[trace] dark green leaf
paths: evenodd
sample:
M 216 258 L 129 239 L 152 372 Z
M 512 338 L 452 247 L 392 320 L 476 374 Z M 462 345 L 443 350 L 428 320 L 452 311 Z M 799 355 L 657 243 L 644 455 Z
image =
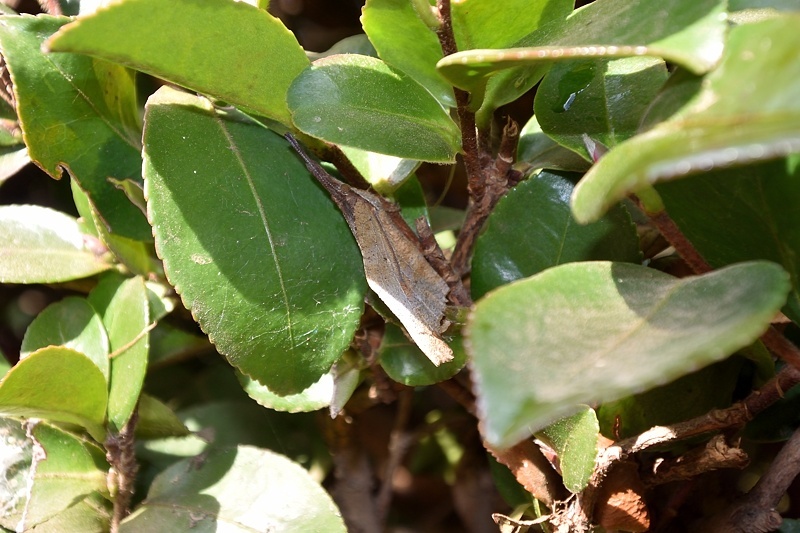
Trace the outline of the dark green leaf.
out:
M 11 416 L 44 418 L 50 420 L 77 424 L 87 429 L 96 440 L 103 441 L 105 433 L 103 426 L 108 398 L 106 381 L 102 373 L 87 356 L 68 348 L 51 346 L 32 353 L 12 368 L 0 382 L 0 413 Z
M 45 39 L 67 22 L 67 18 L 42 15 L 36 17 L 26 16 L 0 18 L 0 47 L 11 74 L 20 122 L 30 158 L 49 174 L 59 180 L 65 168 L 88 194 L 113 232 L 131 238 L 147 240 L 152 238 L 145 217 L 127 199 L 123 193 L 109 184 L 107 177 L 141 179 L 141 162 L 140 121 L 133 72 L 118 65 L 76 54 L 42 54 L 40 48 Z
M 82 18 L 62 30 L 47 43 L 51 50 L 87 54 L 113 61 L 218 98 L 289 125 L 290 119 L 286 104 L 286 93 L 290 83 L 310 63 L 293 35 L 279 20 L 264 11 L 243 3 L 226 0 L 172 0 L 166 3 L 159 0 L 128 0 L 114 4 L 90 17 Z
M 796 206 L 800 204 L 800 155 L 792 158 L 738 168 L 711 172 L 687 179 L 660 184 L 658 188 L 669 214 L 700 253 L 712 266 L 719 267 L 738 262 L 756 259 L 765 259 L 781 264 L 791 275 L 793 286 L 785 311 L 794 321 L 800 323 L 800 236 L 797 232 Z
M 800 46 L 800 14 L 735 27 L 731 32 L 723 60 L 719 67 L 706 78 L 702 88 L 689 105 L 685 105 L 667 121 L 611 150 L 593 167 L 575 190 L 572 209 L 580 222 L 595 220 L 611 205 L 630 193 L 659 181 L 681 177 L 687 174 L 777 157 L 800 150 L 800 100 L 794 97 L 800 90 L 800 57 L 795 53 Z
M 206 337 L 181 330 L 165 322 L 162 322 L 150 332 L 150 345 L 149 368 L 178 362 L 204 352 L 213 351 L 213 348 Z
M 425 88 L 443 105 L 453 107 L 455 103 L 452 87 L 436 70 L 436 64 L 442 57 L 442 49 L 435 32 L 425 24 L 415 11 L 413 3 L 407 0 L 368 0 L 364 7 L 361 19 L 364 30 L 380 56 L 385 62 L 399 69 Z
M 755 262 L 736 265 L 701 276 L 678 279 L 652 269 L 623 263 L 591 262 L 561 265 L 496 290 L 477 303 L 467 325 L 467 337 L 485 437 L 492 445 L 507 446 L 574 410 L 577 403 L 606 402 L 653 387 L 724 358 L 761 335 L 783 303 L 789 288 L 787 273 L 773 263 Z
M 436 162 L 452 162 L 460 148 L 460 134 L 458 128 L 445 110 L 427 90 L 405 74 L 374 58 L 356 55 L 339 55 L 319 60 L 296 78 L 290 87 L 287 99 L 294 123 L 301 131 L 326 141 L 398 157 Z
M 93 493 L 71 507 L 33 529 L 31 533 L 63 533 L 69 531 L 85 533 L 105 533 L 109 531 L 109 526 L 112 513 L 112 505 L 110 501 L 97 493 Z
M 556 451 L 564 485 L 571 493 L 579 493 L 586 487 L 593 472 L 598 449 L 599 425 L 595 411 L 588 406 L 584 406 L 575 414 L 559 420 L 537 433 L 537 437 L 547 444 Z
M 63 346 L 84 354 L 95 363 L 108 381 L 109 377 L 109 339 L 101 318 L 84 298 L 68 297 L 49 306 L 37 316 L 28 328 L 22 342 L 20 358 L 25 358 L 32 352 L 48 346 Z
M 715 408 L 723 408 L 730 405 L 733 391 L 743 360 L 737 356 L 714 364 L 662 386 L 656 387 L 645 392 L 603 404 L 598 408 L 597 413 L 602 433 L 608 437 L 617 440 L 635 436 L 655 426 L 668 425 L 699 416 Z
M 550 267 L 569 262 L 595 260 L 608 260 L 637 263 L 641 261 L 638 237 L 627 211 L 620 205 L 595 224 L 583 226 L 577 224 L 570 213 L 569 198 L 574 186 L 575 175 L 543 171 L 515 187 L 500 201 L 490 217 L 483 232 L 477 240 L 472 266 L 471 290 L 474 298 L 479 298 L 492 289 L 519 279 L 530 276 Z
M 347 225 L 328 197 L 311 177 L 282 138 L 258 126 L 221 120 L 203 99 L 163 88 L 148 101 L 145 137 L 145 172 L 149 211 L 165 271 L 187 306 L 222 354 L 239 369 L 280 395 L 301 392 L 325 374 L 348 346 L 359 321 L 365 289 L 361 257 Z
M 112 430 L 120 431 L 133 413 L 138 400 L 147 367 L 149 344 L 149 311 L 147 294 L 142 278 L 137 277 L 122 280 L 114 277 L 106 277 L 92 292 L 89 297 L 90 302 L 101 316 L 109 337 L 111 352 L 111 377 L 108 402 L 108 421 Z
M 84 237 L 75 219 L 63 213 L 39 206 L 27 205 L 0 206 L 0 283 L 42 283 L 66 281 L 90 276 L 108 269 L 112 266 L 103 257 L 99 257 L 85 245 Z
M 451 378 L 462 369 L 466 362 L 466 356 L 461 342 L 452 342 L 448 344 L 453 348 L 454 356 L 452 360 L 437 367 L 409 340 L 398 326 L 387 323 L 383 339 L 379 351 L 379 363 L 389 377 L 398 382 L 408 386 L 422 386 L 431 385 Z
M 536 93 L 534 111 L 544 132 L 563 145 L 581 154 L 590 162 L 595 158 L 586 148 L 587 142 L 599 142 L 610 148 L 631 137 L 637 132 L 642 117 L 661 87 L 667 79 L 666 66 L 662 60 L 650 57 L 632 57 L 617 60 L 564 62 L 554 65 L 542 81 Z
M 282 456 L 269 451 L 247 446 L 215 450 L 199 459 L 186 459 L 172 466 L 157 477 L 151 486 L 146 499 L 138 509 L 121 524 L 120 532 L 125 533 L 149 531 L 213 531 L 220 528 L 230 532 L 281 531 L 286 533 L 316 531 L 345 533 L 346 529 L 336 506 L 327 494 L 302 467 Z

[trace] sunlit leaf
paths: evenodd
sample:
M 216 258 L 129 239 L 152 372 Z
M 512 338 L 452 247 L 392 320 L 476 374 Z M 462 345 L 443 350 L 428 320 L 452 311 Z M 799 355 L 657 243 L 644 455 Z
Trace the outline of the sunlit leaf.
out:
M 278 20 L 265 11 L 242 2 L 226 0 L 209 0 L 199 3 L 193 0 L 127 0 L 117 2 L 89 17 L 79 19 L 61 31 L 46 43 L 50 50 L 88 54 L 125 65 L 240 106 L 244 109 L 275 119 L 285 124 L 291 123 L 285 100 L 289 84 L 308 64 L 308 60 L 292 33 Z
M 485 438 L 495 446 L 507 446 L 576 409 L 575 404 L 609 401 L 656 386 L 724 358 L 753 341 L 764 331 L 785 300 L 789 286 L 787 274 L 774 263 L 756 262 L 739 264 L 701 276 L 678 279 L 648 268 L 624 263 L 588 262 L 561 265 L 494 291 L 478 302 L 467 324 L 467 337 Z
M 303 132 L 326 141 L 398 157 L 436 162 L 452 162 L 460 148 L 460 136 L 458 128 L 445 110 L 429 92 L 407 75 L 374 58 L 356 55 L 338 55 L 318 60 L 295 79 L 291 86 L 287 97 L 294 124 Z
M 312 179 L 284 139 L 258 126 L 217 118 L 212 107 L 201 98 L 163 88 L 148 101 L 145 134 L 145 172 L 149 214 L 167 276 L 212 341 L 234 366 L 279 394 L 299 393 L 323 376 L 349 345 L 362 310 L 365 287 L 360 255 L 348 227 L 328 197 Z
M 579 493 L 587 486 L 595 467 L 595 460 L 598 450 L 599 425 L 594 410 L 584 405 L 576 414 L 563 418 L 543 429 L 537 436 L 545 442 L 556 451 L 563 480 L 565 487 L 573 493 Z
M 737 27 L 731 31 L 723 60 L 719 67 L 707 76 L 702 88 L 689 105 L 685 105 L 668 120 L 643 134 L 632 138 L 607 154 L 589 172 L 576 189 L 573 198 L 573 211 L 580 222 L 595 220 L 611 205 L 629 193 L 659 181 L 681 177 L 688 174 L 782 156 L 800 150 L 800 100 L 794 97 L 800 90 L 800 57 L 795 53 L 800 45 L 800 13 Z
M 110 268 L 111 264 L 103 257 L 99 257 L 85 245 L 84 238 L 75 219 L 63 213 L 44 207 L 29 205 L 0 206 L 0 283 L 41 283 L 66 281 L 90 276 Z
M 200 459 L 187 459 L 173 465 L 155 479 L 144 502 L 121 524 L 121 533 L 139 532 L 145 530 L 160 531 L 219 530 L 242 533 L 257 530 L 271 530 L 289 533 L 313 531 L 346 532 L 340 513 L 331 499 L 303 468 L 285 457 L 269 451 L 247 446 L 212 451 Z

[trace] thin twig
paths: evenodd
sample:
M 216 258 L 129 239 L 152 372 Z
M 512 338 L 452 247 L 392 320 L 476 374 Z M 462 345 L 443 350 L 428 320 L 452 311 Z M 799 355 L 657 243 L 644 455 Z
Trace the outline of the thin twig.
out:
M 657 213 L 649 213 L 651 220 L 662 235 L 684 260 L 691 269 L 697 274 L 701 274 L 709 272 L 713 269 L 681 231 L 666 211 L 661 211 Z
M 780 500 L 800 471 L 800 429 L 797 429 L 778 453 L 766 472 L 759 480 L 750 492 L 739 501 L 728 508 L 720 517 L 713 521 L 708 530 L 712 533 L 761 533 L 774 530 L 781 525 L 782 519 L 775 509 Z
M 770 326 L 766 332 L 760 337 L 766 347 L 785 362 L 797 368 L 800 368 L 800 349 L 791 342 L 773 326 Z
M 113 505 L 113 513 L 110 526 L 111 533 L 117 533 L 121 522 L 130 512 L 130 505 L 134 492 L 135 481 L 138 470 L 135 454 L 135 443 L 134 432 L 138 417 L 138 407 L 133 413 L 128 421 L 118 434 L 108 436 L 105 443 L 106 457 L 111 467 L 110 476 L 113 484 L 117 489 Z
M 494 164 L 485 175 L 485 182 L 481 190 L 482 195 L 476 198 L 468 208 L 464 224 L 460 231 L 451 262 L 454 270 L 457 274 L 463 274 L 467 271 L 472 251 L 480 231 L 497 203 L 513 185 L 517 183 L 519 179 L 511 167 L 515 154 L 516 145 L 519 133 L 519 127 L 510 118 L 504 129 L 499 152 Z
M 457 275 L 450 264 L 445 257 L 443 252 L 436 241 L 431 228 L 427 221 L 424 217 L 420 217 L 415 221 L 418 236 L 422 246 L 422 251 L 426 259 L 448 285 L 451 288 L 448 297 L 453 304 L 462 307 L 471 307 L 472 301 L 464 286 L 460 276 Z

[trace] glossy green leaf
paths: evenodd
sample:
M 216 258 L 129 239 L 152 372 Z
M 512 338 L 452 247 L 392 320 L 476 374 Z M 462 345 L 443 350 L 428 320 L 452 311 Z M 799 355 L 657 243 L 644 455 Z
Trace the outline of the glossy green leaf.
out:
M 32 353 L 12 368 L 0 382 L 0 414 L 31 418 L 42 418 L 55 421 L 77 424 L 87 429 L 96 440 L 103 441 L 105 433 L 102 426 L 105 416 L 108 398 L 106 380 L 94 362 L 84 355 L 69 348 L 51 346 Z
M 356 55 L 339 55 L 319 60 L 295 79 L 290 88 L 287 98 L 295 126 L 309 135 L 334 143 L 398 157 L 435 162 L 452 162 L 460 148 L 460 134 L 458 128 L 445 110 L 429 92 L 407 75 L 374 58 Z
M 204 99 L 163 88 L 148 101 L 145 134 L 145 172 L 149 214 L 167 276 L 212 341 L 234 366 L 279 394 L 299 393 L 325 374 L 350 343 L 360 318 L 365 290 L 361 256 L 346 224 L 326 193 L 314 181 L 284 139 L 260 127 L 239 122 L 228 122 L 218 117 Z
M 356 54 L 377 57 L 377 52 L 366 34 L 357 34 L 345 38 L 337 42 L 330 48 L 324 52 L 319 53 L 306 50 L 306 55 L 313 61 L 332 55 L 343 54 Z
M 800 101 L 792 96 L 800 90 L 800 58 L 795 52 L 800 47 L 799 14 L 736 27 L 731 31 L 723 60 L 718 68 L 707 76 L 703 86 L 690 105 L 685 105 L 667 121 L 641 135 L 634 137 L 611 151 L 593 167 L 574 192 L 573 211 L 580 222 L 595 220 L 611 205 L 630 193 L 659 181 L 681 177 L 687 174 L 781 156 L 800 150 Z
M 0 206 L 0 283 L 44 283 L 59 282 L 87 277 L 108 269 L 112 266 L 104 257 L 100 257 L 87 247 L 77 221 L 66 214 L 44 207 L 29 205 Z
M 603 434 L 610 438 L 617 440 L 635 436 L 655 426 L 668 425 L 700 416 L 716 408 L 729 407 L 743 361 L 742 357 L 732 357 L 699 370 L 667 384 L 649 390 L 645 392 L 605 403 L 597 409 L 597 416 Z
M 108 381 L 109 377 L 109 339 L 101 318 L 84 298 L 68 297 L 50 305 L 37 316 L 26 331 L 20 351 L 20 358 L 24 358 L 36 350 L 49 346 L 63 346 L 84 354 L 94 362 Z
M 452 87 L 436 70 L 436 64 L 442 57 L 442 50 L 436 33 L 426 25 L 416 12 L 412 2 L 405 0 L 368 0 L 364 6 L 361 21 L 364 30 L 383 61 L 399 69 L 425 88 L 443 105 L 453 107 L 455 103 Z
M 106 474 L 108 469 L 103 450 L 96 444 L 43 422 L 33 424 L 10 419 L 0 419 L 0 448 L 3 452 L 2 476 L 4 481 L 0 494 L 0 499 L 3 503 L 3 512 L 0 524 L 12 530 L 39 531 L 38 525 L 64 512 L 90 494 L 96 492 L 107 494 Z
M 638 236 L 626 209 L 619 205 L 598 222 L 585 226 L 577 225 L 570 211 L 569 200 L 577 175 L 544 171 L 517 186 L 498 202 L 476 244 L 472 265 L 471 290 L 474 298 L 478 299 L 492 289 L 560 264 L 578 261 L 603 260 L 637 263 L 641 261 Z
M 535 114 L 521 130 L 518 146 L 516 168 L 524 173 L 534 170 L 542 169 L 563 170 L 583 173 L 591 166 L 583 157 L 555 142 L 543 132 Z
M 26 16 L 0 18 L 0 45 L 11 75 L 20 123 L 30 158 L 55 179 L 59 179 L 65 169 L 78 181 L 97 207 L 105 222 L 114 232 L 127 237 L 143 240 L 151 239 L 149 228 L 143 215 L 127 199 L 123 193 L 109 184 L 107 177 L 141 179 L 141 165 L 140 120 L 133 72 L 113 63 L 74 54 L 42 54 L 40 48 L 45 39 L 67 22 L 67 18 L 42 15 L 36 17 Z
M 120 533 L 150 531 L 216 531 L 221 529 L 232 532 L 268 531 L 297 532 L 317 531 L 346 533 L 346 529 L 338 510 L 328 494 L 316 483 L 302 467 L 282 456 L 269 451 L 247 446 L 215 450 L 199 459 L 188 459 L 171 466 L 154 480 L 144 502 L 121 524 Z
M 294 36 L 280 21 L 264 11 L 242 2 L 227 0 L 175 0 L 165 3 L 160 0 L 127 0 L 114 4 L 90 17 L 80 19 L 62 30 L 47 43 L 51 50 L 87 54 L 113 61 L 221 99 L 261 115 L 289 124 L 290 119 L 285 100 L 289 84 L 310 63 Z
M 658 190 L 670 215 L 684 234 L 712 266 L 719 267 L 738 262 L 756 259 L 765 259 L 781 264 L 792 277 L 793 287 L 784 311 L 796 322 L 800 323 L 800 236 L 797 231 L 796 207 L 800 201 L 800 155 L 791 158 L 730 169 L 715 171 L 681 180 L 659 184 Z
M 466 355 L 460 342 L 450 342 L 454 355 L 454 359 L 439 366 L 434 366 L 430 361 L 405 335 L 399 327 L 387 322 L 383 339 L 379 351 L 379 363 L 390 378 L 407 386 L 425 386 L 434 384 L 451 378 L 462 369 L 466 362 Z
M 467 346 L 472 365 L 484 435 L 493 446 L 509 446 L 530 433 L 575 410 L 575 404 L 610 401 L 657 386 L 726 357 L 750 343 L 764 331 L 785 300 L 789 287 L 787 273 L 774 263 L 756 262 L 739 264 L 701 276 L 678 279 L 649 268 L 622 263 L 588 262 L 561 265 L 494 291 L 478 302 L 467 324 Z
M 110 428 L 115 431 L 120 431 L 130 418 L 137 404 L 147 368 L 149 344 L 149 310 L 147 294 L 142 278 L 138 277 L 123 280 L 113 277 L 106 277 L 92 292 L 89 297 L 90 302 L 101 316 L 109 337 L 111 352 L 111 376 L 108 403 L 108 420 Z
M 559 63 L 552 67 L 537 89 L 533 110 L 543 130 L 561 144 L 581 154 L 590 162 L 593 158 L 586 148 L 587 135 L 592 142 L 600 142 L 609 149 L 637 133 L 641 119 L 667 78 L 667 68 L 662 60 L 650 57 L 632 57 L 615 60 L 599 61 L 589 60 Z
M 174 412 L 165 404 L 154 397 L 147 394 L 141 394 L 137 410 L 138 416 L 135 433 L 137 439 L 153 439 L 169 437 L 178 437 L 188 435 L 189 431 Z
M 647 55 L 663 58 L 695 72 L 702 73 L 714 67 L 720 57 L 726 28 L 724 2 L 720 0 L 665 0 L 659 3 L 647 0 L 598 0 L 576 11 L 565 20 L 557 18 L 540 27 L 515 43 L 513 48 L 502 50 L 469 50 L 448 56 L 438 63 L 439 72 L 455 85 L 478 94 L 483 94 L 487 77 L 500 70 L 516 67 L 512 72 L 502 74 L 505 84 L 518 85 L 523 89 L 536 81 L 537 76 L 525 71 L 557 61 L 585 58 L 608 58 Z M 495 102 L 495 107 L 510 100 Z
M 556 451 L 564 485 L 571 493 L 579 493 L 587 486 L 594 469 L 598 448 L 599 426 L 597 417 L 594 410 L 587 406 L 582 406 L 580 411 L 568 417 L 559 420 L 537 433 L 537 437 L 547 444 Z

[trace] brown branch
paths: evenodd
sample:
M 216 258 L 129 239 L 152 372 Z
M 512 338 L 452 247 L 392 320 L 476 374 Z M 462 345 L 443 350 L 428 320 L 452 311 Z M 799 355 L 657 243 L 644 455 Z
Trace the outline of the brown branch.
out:
M 371 190 L 371 185 L 364 177 L 337 145 L 326 144 L 324 151 L 321 155 L 323 159 L 330 161 L 336 168 L 342 176 L 347 184 L 358 189 L 367 190 Z
M 46 13 L 55 16 L 59 16 L 63 15 L 61 7 L 57 0 L 37 0 L 42 10 Z
M 653 466 L 652 472 L 643 480 L 645 484 L 650 486 L 659 485 L 671 482 L 691 479 L 700 474 L 714 470 L 735 468 L 740 470 L 749 464 L 749 458 L 745 452 L 737 446 L 729 446 L 724 436 L 718 434 L 704 445 L 694 449 L 676 458 L 659 460 Z
M 108 436 L 105 443 L 106 457 L 111 467 L 110 474 L 111 485 L 116 487 L 116 493 L 113 504 L 113 513 L 109 530 L 113 533 L 119 531 L 120 522 L 130 513 L 130 505 L 135 489 L 135 481 L 138 470 L 135 455 L 135 443 L 134 432 L 138 417 L 138 407 L 118 434 Z
M 669 244 L 674 247 L 676 251 L 693 271 L 698 274 L 710 272 L 712 268 L 682 232 L 668 214 L 663 210 L 657 213 L 647 213 L 656 227 Z
M 760 337 L 766 347 L 786 363 L 800 369 L 800 349 L 789 340 L 773 326 L 770 326 L 766 332 Z
M 467 271 L 470 258 L 479 233 L 498 201 L 505 195 L 509 188 L 519 181 L 519 177 L 511 168 L 514 158 L 519 132 L 519 128 L 513 120 L 509 119 L 504 129 L 499 152 L 494 164 L 485 175 L 485 182 L 481 190 L 482 195 L 475 198 L 468 208 L 464 224 L 459 233 L 452 259 L 453 270 L 458 274 L 463 274 Z
M 709 533 L 760 533 L 774 530 L 781 525 L 782 519 L 775 509 L 783 495 L 800 472 L 800 429 L 797 429 L 778 453 L 765 474 L 761 477 L 752 490 L 739 501 L 728 508 L 718 517 L 714 520 L 708 529 Z
M 448 297 L 454 305 L 462 307 L 471 307 L 472 301 L 464 286 L 460 276 L 457 275 L 450 264 L 445 257 L 443 252 L 436 241 L 431 228 L 427 221 L 424 217 L 419 217 L 416 221 L 417 234 L 422 245 L 422 252 L 426 259 L 448 285 L 451 288 Z
M 528 439 L 507 450 L 496 450 L 484 442 L 486 448 L 496 459 L 500 463 L 508 467 L 521 485 L 537 499 L 552 508 L 556 502 L 564 499 L 568 495 L 559 475 L 545 457 L 539 448 L 532 440 Z
M 583 492 L 580 508 L 575 512 L 580 512 L 585 523 L 589 524 L 600 487 L 614 464 L 636 453 L 658 446 L 679 441 L 696 436 L 741 427 L 753 419 L 756 415 L 782 398 L 785 392 L 800 382 L 800 370 L 792 366 L 786 366 L 775 376 L 758 390 L 754 391 L 743 400 L 725 409 L 716 409 L 698 417 L 668 426 L 657 426 L 637 436 L 626 439 L 604 449 L 599 453 L 595 469 L 588 486 Z

